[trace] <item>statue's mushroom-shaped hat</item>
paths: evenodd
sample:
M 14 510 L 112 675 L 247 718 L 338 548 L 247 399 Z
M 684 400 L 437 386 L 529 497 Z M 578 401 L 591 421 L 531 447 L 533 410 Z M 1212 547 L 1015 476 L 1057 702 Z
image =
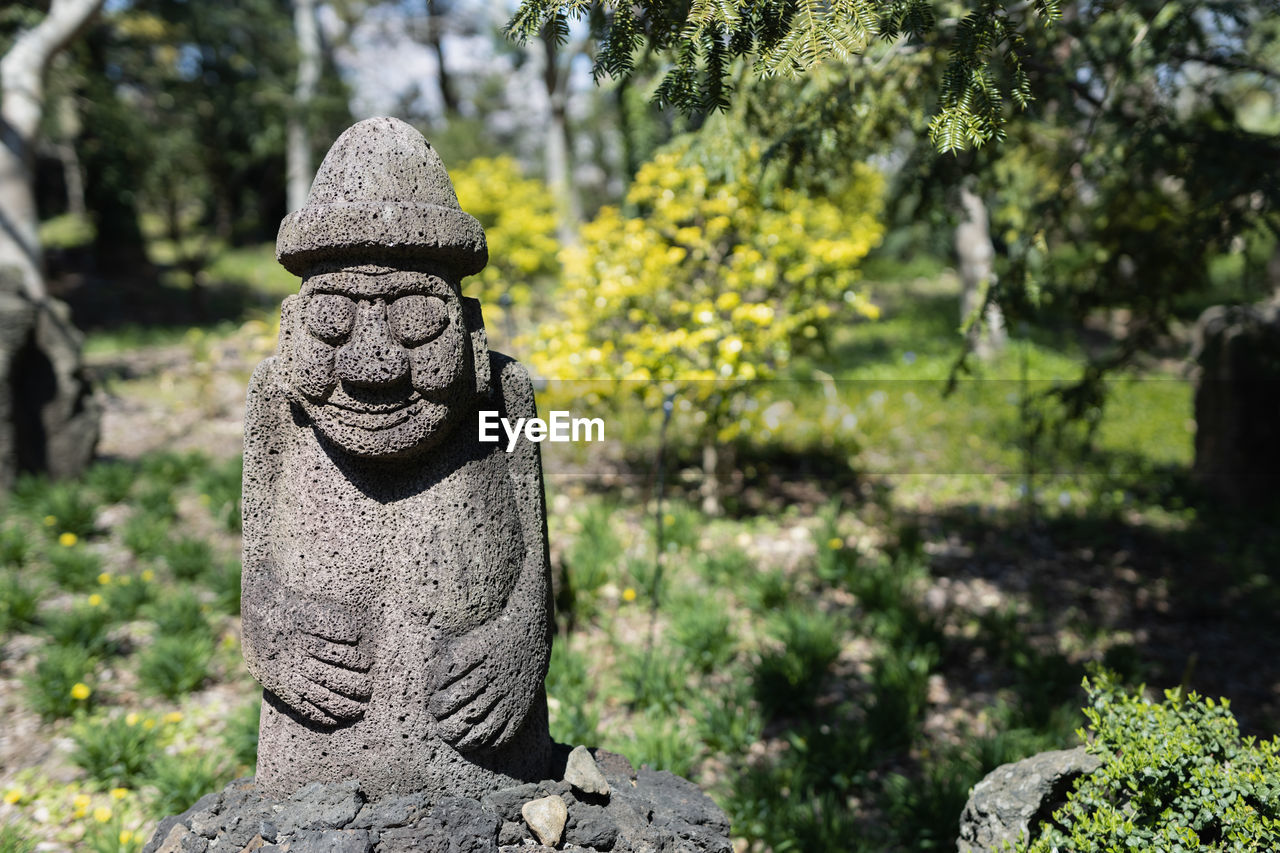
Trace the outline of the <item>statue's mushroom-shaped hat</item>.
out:
M 277 259 L 289 271 L 302 276 L 319 265 L 334 262 L 378 263 L 429 260 L 447 263 L 459 277 L 480 272 L 489 258 L 483 229 L 477 220 L 461 210 L 444 165 L 428 141 L 415 128 L 395 118 L 381 117 L 364 120 L 347 129 L 334 143 L 317 172 L 306 205 L 282 219 L 277 240 Z

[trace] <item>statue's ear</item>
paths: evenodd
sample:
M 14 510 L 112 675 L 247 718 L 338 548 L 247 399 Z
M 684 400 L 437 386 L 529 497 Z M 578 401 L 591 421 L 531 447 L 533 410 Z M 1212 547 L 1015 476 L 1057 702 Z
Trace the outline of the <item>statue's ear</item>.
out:
M 293 375 L 294 367 L 294 352 L 293 337 L 296 327 L 296 318 L 299 305 L 299 298 L 297 294 L 291 294 L 284 299 L 281 306 L 281 318 L 277 349 L 280 370 L 276 374 L 283 390 L 288 394 L 291 384 L 290 379 Z
M 485 398 L 491 394 L 491 373 L 489 353 L 480 303 L 478 299 L 470 297 L 461 297 L 463 317 L 470 334 L 476 378 L 477 394 Z

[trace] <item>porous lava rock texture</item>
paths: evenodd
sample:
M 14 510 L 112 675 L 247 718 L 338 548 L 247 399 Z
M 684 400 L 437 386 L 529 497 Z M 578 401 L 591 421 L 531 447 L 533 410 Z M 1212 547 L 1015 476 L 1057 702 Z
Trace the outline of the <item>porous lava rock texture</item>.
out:
M 387 263 L 401 263 L 419 260 L 449 264 L 459 277 L 479 272 L 488 261 L 485 234 L 478 221 L 461 210 L 446 171 L 437 153 L 419 132 L 406 123 L 388 116 L 359 121 L 336 140 L 317 172 L 306 206 L 284 217 L 277 236 L 277 257 L 285 268 L 301 276 L 326 263 L 347 264 L 353 259 Z
M 1261 304 L 1210 307 L 1201 315 L 1193 331 L 1193 357 L 1197 365 L 1194 404 L 1196 423 L 1194 477 L 1214 495 L 1238 506 L 1272 499 L 1280 487 L 1280 294 Z
M 7 489 L 20 472 L 46 473 L 55 478 L 77 477 L 92 460 L 100 432 L 101 410 L 85 372 L 81 355 L 82 337 L 71 323 L 69 310 L 65 304 L 53 299 L 33 300 L 23 292 L 20 274 L 10 268 L 0 268 L 0 489 Z
M 303 277 L 299 293 L 284 301 L 278 353 L 259 366 L 248 389 L 244 455 L 243 647 L 248 667 L 264 688 L 255 790 L 283 799 L 311 784 L 360 779 L 360 795 L 374 801 L 400 795 L 478 797 L 502 788 L 548 778 L 551 749 L 543 684 L 551 649 L 551 600 L 542 470 L 537 445 L 524 439 L 514 449 L 479 441 L 478 411 L 491 409 L 512 420 L 537 414 L 530 376 L 516 361 L 488 350 L 479 302 L 461 295 L 461 276 L 482 268 L 486 259 L 483 231 L 458 205 L 440 158 L 416 130 L 392 118 L 362 121 L 340 136 L 319 170 L 307 205 L 282 222 L 277 250 L 283 264 Z
M 1044 752 L 1020 761 L 997 767 L 973 788 L 961 817 L 958 847 L 959 853 L 994 853 L 1009 849 L 1020 839 L 1030 839 L 1064 802 L 1075 780 L 1096 770 L 1100 765 L 1100 759 L 1088 753 L 1084 746 L 1072 749 Z
M 593 753 L 610 785 L 609 795 L 587 794 L 567 782 L 546 780 L 494 791 L 480 798 L 449 796 L 433 798 L 419 792 L 369 802 L 357 781 L 311 784 L 279 802 L 263 795 L 249 778 L 233 782 L 222 791 L 207 795 L 181 815 L 164 819 L 142 853 L 273 853 L 534 853 L 551 850 L 621 853 L 730 853 L 729 824 L 723 812 L 693 784 L 668 772 L 634 771 L 624 757 L 598 750 Z M 548 798 L 561 801 L 567 814 L 556 848 L 541 845 L 521 813 L 527 804 Z

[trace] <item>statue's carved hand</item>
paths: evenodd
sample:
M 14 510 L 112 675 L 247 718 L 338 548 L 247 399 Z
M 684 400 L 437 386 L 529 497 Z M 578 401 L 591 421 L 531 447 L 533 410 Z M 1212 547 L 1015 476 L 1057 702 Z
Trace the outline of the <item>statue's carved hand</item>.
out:
M 246 658 L 255 677 L 282 702 L 305 719 L 324 726 L 336 726 L 362 718 L 372 690 L 371 657 L 356 612 L 340 604 L 314 600 L 298 600 L 284 591 L 266 571 L 252 575 L 246 588 L 255 594 L 245 596 L 244 621 Z
M 371 659 L 354 613 L 349 609 L 333 603 L 308 601 L 294 607 L 296 631 L 294 638 L 295 677 L 290 681 L 302 702 L 294 708 L 311 720 L 328 726 L 361 719 L 372 692 Z
M 458 639 L 437 666 L 435 691 L 427 707 L 438 723 L 438 733 L 443 740 L 463 752 L 494 748 L 509 742 L 520 729 L 545 675 L 546 655 L 520 631 L 505 620 L 497 619 Z

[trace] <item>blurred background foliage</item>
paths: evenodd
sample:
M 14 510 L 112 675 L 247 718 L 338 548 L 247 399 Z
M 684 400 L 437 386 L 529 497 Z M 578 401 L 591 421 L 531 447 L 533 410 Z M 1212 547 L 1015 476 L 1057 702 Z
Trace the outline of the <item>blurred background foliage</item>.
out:
M 200 428 L 236 423 L 248 370 L 274 347 L 280 300 L 299 284 L 274 261 L 274 229 L 289 207 L 291 170 L 310 176 L 328 144 L 355 118 L 392 113 L 417 125 L 444 157 L 462 205 L 485 225 L 491 265 L 462 286 L 484 302 L 491 344 L 533 367 L 542 405 L 607 418 L 608 447 L 545 448 L 560 631 L 549 676 L 553 733 L 697 777 L 730 812 L 746 850 L 949 850 L 966 790 L 996 763 L 1071 742 L 1086 664 L 1103 662 L 1128 680 L 1242 693 L 1235 707 L 1247 732 L 1276 730 L 1276 531 L 1267 506 L 1221 509 L 1189 480 L 1194 425 L 1187 371 L 1190 325 L 1207 305 L 1261 300 L 1280 285 L 1277 202 L 1280 197 L 1280 10 L 1274 0 L 1032 4 L 937 2 L 481 3 L 476 0 L 252 0 L 242 3 L 111 0 L 50 64 L 33 171 L 48 292 L 68 301 L 120 434 L 139 432 L 74 484 L 21 479 L 0 524 L 0 674 L 40 737 L 61 738 L 74 770 L 53 778 L 41 764 L 0 766 L 5 806 L 0 850 L 26 850 L 27 835 L 97 850 L 137 850 L 152 823 L 254 762 L 254 692 L 238 661 L 239 459 Z M 25 0 L 0 7 L 0 56 L 50 11 L 48 2 Z

